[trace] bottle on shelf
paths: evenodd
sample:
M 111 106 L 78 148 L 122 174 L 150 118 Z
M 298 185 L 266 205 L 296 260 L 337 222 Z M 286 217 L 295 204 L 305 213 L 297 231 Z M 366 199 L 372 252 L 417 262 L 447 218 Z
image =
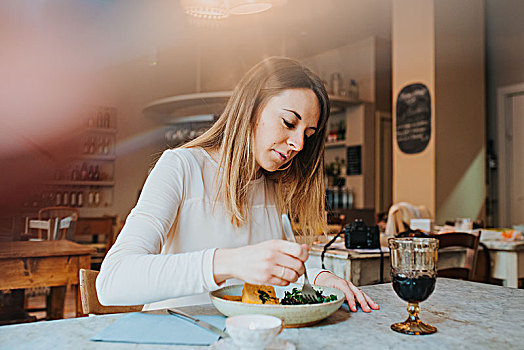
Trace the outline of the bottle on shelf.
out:
M 77 195 L 77 206 L 79 207 L 83 207 L 83 192 L 81 191 L 79 191 Z
M 103 154 L 104 152 L 104 142 L 105 144 L 104 138 L 100 137 L 98 140 L 97 154 Z
M 89 181 L 93 181 L 94 179 L 94 169 L 93 165 L 90 165 L 89 168 L 87 175 L 87 180 Z
M 345 182 L 345 177 L 347 174 L 347 169 L 344 158 L 343 157 L 340 161 L 340 174 L 343 178 L 344 176 L 344 180 Z
M 55 193 L 51 191 L 48 194 L 48 199 L 47 201 L 50 206 L 51 206 L 56 204 Z
M 100 205 L 101 199 L 100 192 L 98 191 L 97 190 L 94 194 L 94 206 L 97 207 Z
M 89 154 L 89 152 L 90 142 L 89 144 L 90 139 L 86 137 L 85 140 L 84 144 L 83 145 L 83 154 Z
M 92 191 L 91 190 L 88 194 L 88 206 L 91 207 L 93 206 L 94 202 L 94 192 Z
M 56 198 L 55 202 L 56 206 L 61 206 L 62 204 L 62 196 L 61 192 L 57 192 L 56 195 L 55 200 Z
M 95 154 L 96 150 L 95 139 L 94 137 L 91 137 L 89 143 L 89 152 L 87 153 L 91 154 Z
M 83 162 L 80 171 L 80 180 L 82 181 L 86 181 L 88 177 L 88 170 L 86 162 Z
M 348 209 L 352 209 L 354 204 L 354 194 L 352 190 L 348 187 L 347 190 L 347 194 L 348 202 L 347 207 Z
M 106 108 L 105 110 L 104 117 L 104 128 L 110 128 L 110 108 Z
M 96 122 L 97 128 L 103 128 L 103 115 L 101 109 L 102 108 L 98 108 L 96 113 L 97 117 L 97 124 Z
M 80 178 L 80 171 L 77 165 L 75 165 L 72 171 L 71 176 L 71 180 L 74 181 L 78 181 Z
M 72 191 L 70 195 L 70 206 L 75 207 L 76 207 L 77 203 L 77 193 L 74 191 Z
M 91 115 L 88 120 L 88 128 L 94 128 L 95 126 L 95 116 L 93 115 Z
M 99 167 L 97 164 L 94 169 L 93 177 L 93 181 L 99 181 L 100 179 L 100 172 Z
M 69 204 L 69 193 L 66 191 L 64 191 L 62 197 L 62 203 L 64 206 L 68 206 Z
M 106 138 L 104 143 L 103 150 L 103 154 L 108 155 L 110 152 L 110 143 L 109 138 Z

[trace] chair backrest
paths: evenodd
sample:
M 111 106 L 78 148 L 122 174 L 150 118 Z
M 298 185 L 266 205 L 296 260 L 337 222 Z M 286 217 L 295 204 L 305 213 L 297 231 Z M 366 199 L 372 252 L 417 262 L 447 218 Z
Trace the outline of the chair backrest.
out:
M 122 306 L 105 306 L 100 303 L 97 295 L 95 282 L 99 272 L 94 270 L 80 269 L 80 293 L 83 311 L 85 314 L 94 315 L 118 313 L 135 312 L 141 311 L 144 305 Z
M 472 280 L 475 272 L 476 262 L 480 235 L 480 231 L 472 233 L 458 232 L 452 232 L 435 235 L 434 237 L 439 240 L 439 249 L 450 247 L 462 247 L 466 248 L 466 257 L 463 267 L 455 267 L 438 270 L 438 276 L 442 277 L 455 278 L 467 280 Z
M 57 206 L 53 207 L 49 207 L 41 208 L 38 212 L 38 219 L 40 220 L 58 218 L 60 222 L 57 228 L 57 233 L 60 239 L 65 239 L 72 240 L 76 229 L 76 223 L 78 219 L 79 213 L 78 209 L 73 207 L 61 206 Z
M 26 216 L 25 225 L 25 235 L 28 237 L 33 237 L 39 240 L 53 240 L 57 238 L 57 234 L 58 230 L 59 222 L 58 218 L 43 220 L 31 219 Z
M 406 231 L 410 226 L 410 219 L 421 218 L 432 218 L 431 214 L 427 208 L 422 205 L 418 206 L 405 202 L 400 202 L 391 206 L 388 212 L 386 227 L 386 232 L 385 232 L 387 236 L 395 236 L 399 233 Z

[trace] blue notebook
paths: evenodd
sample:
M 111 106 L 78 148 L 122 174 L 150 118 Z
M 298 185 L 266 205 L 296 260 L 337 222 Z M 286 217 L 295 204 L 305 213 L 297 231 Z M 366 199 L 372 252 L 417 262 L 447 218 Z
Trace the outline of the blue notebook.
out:
M 105 328 L 96 335 L 90 339 L 93 341 L 98 341 L 132 343 L 159 344 L 198 345 L 210 345 L 218 340 L 219 336 L 190 322 L 178 317 L 170 315 L 157 315 L 141 313 L 131 313 L 124 316 Z M 225 316 L 197 315 L 196 317 L 217 327 L 223 330 L 225 329 Z

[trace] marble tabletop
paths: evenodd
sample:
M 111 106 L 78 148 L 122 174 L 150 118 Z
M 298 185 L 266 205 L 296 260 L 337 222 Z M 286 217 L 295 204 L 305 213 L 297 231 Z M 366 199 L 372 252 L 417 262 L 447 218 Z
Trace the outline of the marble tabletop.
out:
M 476 349 L 480 348 L 495 349 L 510 349 L 523 348 L 524 306 L 524 290 L 450 279 L 438 278 L 435 292 L 421 305 L 420 319 L 437 327 L 439 331 L 432 335 L 412 336 L 396 333 L 390 329 L 390 324 L 405 320 L 407 316 L 406 308 L 407 304 L 397 297 L 390 283 L 361 287 L 380 304 L 381 309 L 368 314 L 361 311 L 350 313 L 342 308 L 315 326 L 284 330 L 280 337 L 294 343 L 297 349 L 385 349 Z M 118 314 L 5 326 L 0 327 L 0 349 L 170 349 L 177 348 L 184 349 L 203 348 L 199 347 L 92 342 L 88 339 L 123 315 Z M 181 308 L 185 311 L 194 314 L 220 314 L 211 304 Z

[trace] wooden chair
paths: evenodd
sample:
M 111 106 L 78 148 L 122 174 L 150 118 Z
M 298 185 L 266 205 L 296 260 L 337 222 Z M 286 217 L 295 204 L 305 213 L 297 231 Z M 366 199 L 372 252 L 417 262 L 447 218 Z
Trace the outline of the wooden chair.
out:
M 59 222 L 58 218 L 52 219 L 43 220 L 37 219 L 31 219 L 26 216 L 25 223 L 25 232 L 22 234 L 29 239 L 38 240 L 53 240 L 57 237 L 57 233 L 58 223 Z
M 96 279 L 99 273 L 98 271 L 84 269 L 80 269 L 80 293 L 83 312 L 89 315 L 96 315 L 117 313 L 136 312 L 142 311 L 143 305 L 125 306 L 104 306 L 99 302 L 96 290 Z
M 58 235 L 59 239 L 65 239 L 72 240 L 76 229 L 76 223 L 78 219 L 79 213 L 78 209 L 73 207 L 61 206 L 56 206 L 54 207 L 49 207 L 41 208 L 38 212 L 38 219 L 42 220 L 58 218 L 60 221 L 59 225 L 56 230 Z
M 438 277 L 444 277 L 468 280 L 472 280 L 474 275 L 475 271 L 480 235 L 480 231 L 475 233 L 453 232 L 440 234 L 433 236 L 439 240 L 439 249 L 450 247 L 463 247 L 467 249 L 465 261 L 463 267 L 457 267 L 442 269 L 438 269 Z
M 65 303 L 66 291 L 66 286 L 58 286 L 56 287 L 42 287 L 28 288 L 24 290 L 24 308 L 26 312 L 46 312 L 44 319 L 49 319 L 49 315 L 53 311 L 47 306 L 54 304 L 59 306 L 62 310 Z M 54 240 L 65 239 L 67 230 L 69 229 L 73 220 L 73 216 L 69 216 L 62 219 L 58 217 L 54 217 L 47 219 L 32 220 L 26 217 L 26 222 L 24 235 L 29 239 L 44 240 Z M 30 297 L 46 296 L 46 307 L 29 307 L 29 299 Z M 31 232 L 36 230 L 36 234 Z M 56 301 L 53 303 L 51 299 Z M 35 238 L 30 238 L 35 236 Z

